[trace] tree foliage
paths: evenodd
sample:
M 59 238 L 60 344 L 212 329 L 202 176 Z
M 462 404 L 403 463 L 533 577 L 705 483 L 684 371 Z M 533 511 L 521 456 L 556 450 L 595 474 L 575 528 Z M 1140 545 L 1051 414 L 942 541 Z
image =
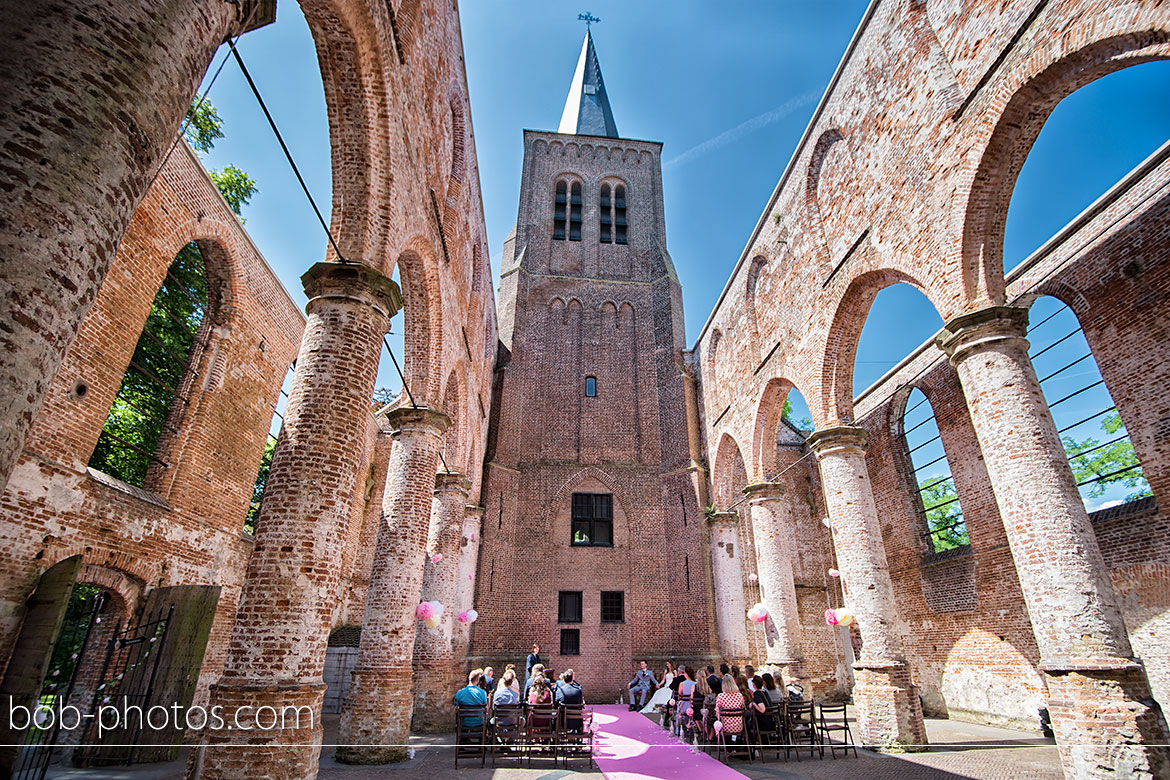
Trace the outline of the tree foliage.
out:
M 935 552 L 967 546 L 970 542 L 963 518 L 953 479 L 948 478 L 940 480 L 939 476 L 924 478 L 920 484 L 920 495 L 925 514 L 932 544 Z
M 90 466 L 130 484 L 142 486 L 189 363 L 192 348 L 206 312 L 208 292 L 202 256 L 196 242 L 190 242 L 179 251 L 155 297 L 149 314 L 90 461 Z
M 224 138 L 223 122 L 213 104 L 206 97 L 197 105 L 193 102 L 189 107 L 183 133 L 188 144 L 200 155 L 210 152 L 218 139 Z M 229 164 L 221 170 L 209 169 L 208 173 L 234 213 L 243 221 L 241 210 L 259 190 L 255 181 L 237 166 Z
M 210 170 L 209 175 L 234 213 L 240 217 L 242 207 L 248 204 L 252 196 L 259 191 L 254 180 L 250 178 L 247 174 L 235 165 L 227 165 L 221 170 Z M 245 220 L 241 217 L 241 223 Z
M 268 436 L 260 467 L 254 484 L 252 497 L 245 521 L 244 531 L 254 534 L 256 522 L 260 514 L 262 501 L 266 486 L 277 441 L 274 437 Z
M 804 431 L 812 430 L 813 426 L 812 419 L 806 416 L 797 421 L 792 419 L 791 415 L 793 410 L 793 406 L 790 398 L 786 398 L 782 412 L 782 418 L 799 430 Z
M 1129 439 L 1124 433 L 1124 427 L 1118 412 L 1113 412 L 1104 416 L 1100 426 L 1110 443 L 1103 444 L 1091 436 L 1079 442 L 1071 437 L 1062 437 L 1062 442 L 1067 453 L 1077 483 L 1091 484 L 1089 496 L 1095 498 L 1102 497 L 1112 485 L 1120 484 L 1132 490 L 1125 497 L 1126 502 L 1152 495 L 1149 484 L 1142 473 L 1139 462 Z

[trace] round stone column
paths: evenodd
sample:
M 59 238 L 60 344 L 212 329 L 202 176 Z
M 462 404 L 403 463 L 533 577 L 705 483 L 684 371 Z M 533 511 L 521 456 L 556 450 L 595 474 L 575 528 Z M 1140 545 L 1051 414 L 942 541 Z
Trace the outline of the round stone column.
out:
M 762 602 L 770 614 L 764 625 L 767 652 L 766 663 L 783 667 L 785 681 L 799 681 L 807 688 L 807 679 L 803 666 L 800 620 L 794 580 L 795 542 L 796 529 L 790 506 L 784 498 L 786 487 L 783 483 L 763 482 L 748 485 L 742 492 L 747 496 L 756 547 L 757 566 Z
M 1164 715 L 1153 700 L 1143 665 L 1135 660 L 1106 565 L 1028 353 L 1026 308 L 998 306 L 963 315 L 949 322 L 936 341 L 958 373 L 1024 594 L 1049 691 L 1049 710 L 1067 776 L 1075 778 L 1170 776 L 1170 759 L 1164 746 L 1169 740 Z
M 417 621 L 415 612 L 420 600 L 441 436 L 451 422 L 445 413 L 431 408 L 402 406 L 388 412 L 393 437 L 380 522 L 367 594 L 358 656 L 349 693 L 343 705 L 336 758 L 344 763 L 375 764 L 403 760 L 406 756 L 414 700 L 412 667 Z
M 456 594 L 457 613 L 474 608 L 475 581 L 482 524 L 485 510 L 484 506 L 466 505 L 460 544 Z M 464 664 L 469 647 L 471 625 L 456 622 L 454 647 L 455 663 Z
M 819 460 L 823 491 L 828 509 L 838 567 L 841 572 L 847 603 L 854 615 L 863 639 L 861 658 L 854 664 L 855 676 L 854 699 L 856 703 L 860 738 L 865 745 L 903 744 L 912 748 L 927 743 L 918 691 L 913 684 L 900 637 L 896 605 L 879 523 L 865 460 L 866 432 L 858 427 L 840 426 L 814 431 L 807 441 Z
M 735 512 L 719 512 L 708 517 L 712 563 L 712 574 L 714 590 L 718 633 L 720 638 L 720 651 L 725 659 L 737 661 L 748 659 L 750 653 L 746 628 L 746 608 L 741 560 L 742 548 L 739 544 L 739 515 Z
M 195 774 L 203 778 L 315 778 L 321 742 L 322 672 L 335 601 L 343 542 L 349 521 L 383 336 L 402 301 L 396 284 L 368 267 L 352 264 L 317 263 L 301 278 L 308 296 L 307 320 L 280 439 L 273 458 L 222 678 L 212 688 L 212 704 L 223 708 L 223 717 L 231 729 L 209 730 Z M 281 728 L 269 729 L 257 712 L 262 707 L 293 714 Z
M 454 629 L 459 608 L 457 598 L 460 544 L 470 482 L 464 475 L 452 472 L 436 474 L 434 496 L 421 596 L 422 601 L 436 600 L 445 607 L 439 627 L 429 628 L 421 621 L 417 622 L 413 663 L 414 677 L 414 705 L 413 730 L 428 733 L 450 731 L 453 726 L 454 709 L 453 696 L 467 681 L 460 668 L 454 668 Z M 437 563 L 432 559 L 439 555 L 443 556 Z

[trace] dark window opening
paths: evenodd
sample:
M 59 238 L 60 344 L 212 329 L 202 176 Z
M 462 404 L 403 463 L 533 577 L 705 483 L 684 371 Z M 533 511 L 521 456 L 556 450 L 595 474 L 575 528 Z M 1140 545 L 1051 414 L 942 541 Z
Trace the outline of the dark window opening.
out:
M 558 623 L 582 623 L 583 601 L 583 595 L 581 591 L 559 591 L 558 616 Z
M 553 239 L 564 240 L 566 236 L 566 216 L 567 194 L 567 186 L 565 181 L 558 181 L 555 188 L 554 212 Z
M 603 184 L 600 193 L 599 213 L 600 223 L 600 241 L 604 243 L 612 243 L 612 215 L 611 213 L 612 203 L 610 195 L 611 189 L 609 184 Z
M 203 334 L 209 296 L 202 255 L 196 243 L 191 241 L 177 253 L 155 297 L 149 314 L 89 462 L 90 467 L 142 488 L 152 464 L 167 467 L 157 453 L 166 433 L 173 433 L 180 417 L 179 395 L 188 371 L 195 364 L 197 338 Z
M 571 193 L 569 215 L 569 240 L 574 241 L 581 241 L 582 219 L 582 203 L 581 184 L 578 182 L 573 182 L 571 186 Z
M 614 193 L 614 211 L 615 241 L 619 244 L 627 244 L 627 238 L 626 193 L 625 187 L 619 184 L 615 186 Z
M 603 494 L 573 493 L 572 500 L 571 541 L 572 546 L 613 546 L 612 494 Z
M 601 623 L 624 623 L 624 592 L 620 591 L 602 591 L 600 604 L 601 608 Z
M 596 397 L 597 393 L 597 386 L 595 377 L 590 376 L 585 378 L 585 393 L 586 397 Z
M 562 629 L 560 635 L 560 655 L 565 656 L 575 656 L 580 654 L 580 633 L 579 629 Z

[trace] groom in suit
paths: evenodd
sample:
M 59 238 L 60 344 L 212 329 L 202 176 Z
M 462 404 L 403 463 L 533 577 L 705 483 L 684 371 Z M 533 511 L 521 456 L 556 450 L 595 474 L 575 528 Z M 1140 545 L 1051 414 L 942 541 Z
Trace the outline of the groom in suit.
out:
M 644 706 L 648 696 L 658 686 L 658 682 L 650 670 L 646 661 L 642 659 L 634 677 L 627 686 L 630 691 L 630 710 L 640 709 Z M 635 696 L 639 697 L 635 706 Z

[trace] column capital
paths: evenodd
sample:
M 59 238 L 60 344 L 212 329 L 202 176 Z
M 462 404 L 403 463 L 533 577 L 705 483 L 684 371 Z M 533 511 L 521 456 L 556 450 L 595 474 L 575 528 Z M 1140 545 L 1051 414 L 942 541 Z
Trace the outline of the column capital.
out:
M 438 472 L 435 477 L 435 493 L 455 492 L 461 494 L 465 500 L 471 487 L 471 481 L 463 474 L 456 472 Z
M 1027 348 L 1025 338 L 1028 322 L 1028 309 L 1015 306 L 992 306 L 961 315 L 946 323 L 943 330 L 935 339 L 936 346 L 947 354 L 952 364 L 957 365 L 978 349 L 994 343 L 1010 340 L 1019 340 Z
M 724 511 L 722 512 L 716 512 L 707 516 L 708 523 L 712 526 L 739 527 L 739 514 L 734 511 Z
M 450 418 L 440 410 L 425 406 L 418 406 L 402 405 L 388 411 L 386 415 L 391 428 L 391 434 L 393 438 L 397 438 L 405 432 L 430 434 L 439 437 L 446 431 L 450 424 Z
M 784 483 L 776 482 L 763 481 L 750 484 L 743 488 L 742 493 L 747 496 L 749 501 L 772 500 L 778 499 L 785 495 L 787 487 Z
M 854 450 L 864 454 L 868 443 L 868 433 L 864 428 L 846 425 L 840 425 L 813 431 L 807 439 L 808 446 L 813 449 L 819 460 L 828 454 L 846 450 Z
M 482 519 L 486 512 L 486 507 L 481 505 L 467 504 L 465 507 L 465 517 L 469 519 L 475 518 L 476 519 Z
M 356 263 L 318 262 L 302 275 L 301 279 L 306 295 L 310 298 L 305 311 L 311 311 L 317 301 L 347 299 L 373 306 L 383 312 L 389 319 L 403 307 L 403 299 L 398 284 L 371 267 Z

